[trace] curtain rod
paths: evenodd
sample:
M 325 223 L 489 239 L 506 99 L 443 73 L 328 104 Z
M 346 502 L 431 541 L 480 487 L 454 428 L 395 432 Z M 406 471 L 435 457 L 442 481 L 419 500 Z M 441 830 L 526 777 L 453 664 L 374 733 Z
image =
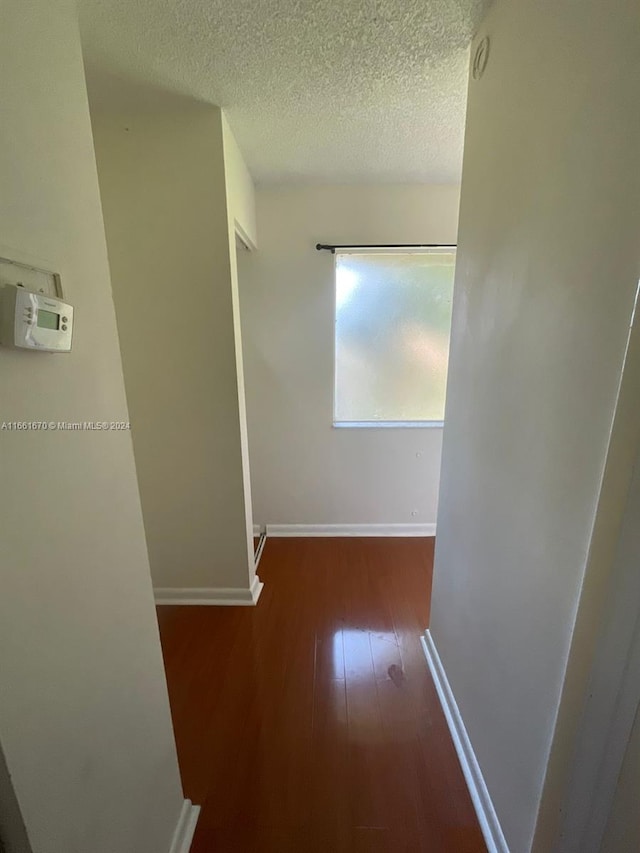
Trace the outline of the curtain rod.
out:
M 405 249 L 452 248 L 456 248 L 456 244 L 358 244 L 348 245 L 328 244 L 316 243 L 316 250 L 320 251 L 325 250 L 329 251 L 334 255 L 336 250 L 347 249 Z

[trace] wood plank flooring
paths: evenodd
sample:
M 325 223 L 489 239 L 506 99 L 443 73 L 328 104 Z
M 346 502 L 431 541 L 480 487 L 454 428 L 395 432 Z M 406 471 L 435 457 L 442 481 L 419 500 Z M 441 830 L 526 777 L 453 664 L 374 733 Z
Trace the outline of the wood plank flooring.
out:
M 486 849 L 420 644 L 420 635 L 428 623 L 434 540 L 394 538 L 268 539 L 258 571 L 265 586 L 257 607 L 158 607 L 159 622 L 185 796 L 203 806 L 191 853 L 440 853 L 479 853 Z

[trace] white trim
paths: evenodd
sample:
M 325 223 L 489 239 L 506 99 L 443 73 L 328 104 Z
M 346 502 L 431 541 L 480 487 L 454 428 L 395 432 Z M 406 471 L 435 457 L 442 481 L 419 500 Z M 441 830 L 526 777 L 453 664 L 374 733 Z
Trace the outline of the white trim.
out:
M 429 669 L 433 678 L 457 753 L 461 766 L 489 853 L 509 853 L 509 849 L 503 833 L 489 793 L 449 682 L 431 633 L 428 629 L 421 638 L 422 645 Z
M 265 545 L 267 537 L 266 533 L 262 533 L 260 536 L 259 542 L 254 556 L 255 568 L 257 572 L 257 570 Z
M 431 421 L 333 421 L 332 427 L 338 429 L 358 429 L 363 428 L 368 429 L 383 428 L 385 429 L 396 428 L 407 429 L 405 428 L 420 429 L 443 429 L 444 425 L 444 420 L 435 420 Z
M 260 580 L 259 576 L 255 573 L 251 586 L 251 594 L 252 604 L 256 605 L 263 589 L 264 584 Z
M 250 588 L 154 588 L 156 605 L 206 605 L 251 606 L 257 604 L 263 585 L 256 574 Z
M 436 523 L 427 524 L 267 524 L 267 537 L 432 537 L 436 535 Z
M 169 853 L 189 853 L 200 811 L 200 806 L 196 806 L 192 804 L 191 800 L 185 798 L 182 807 L 174 833 Z
M 335 254 L 379 254 L 383 255 L 394 254 L 456 254 L 457 250 L 457 244 L 417 245 L 401 245 L 391 246 L 386 245 L 378 246 L 369 245 L 359 246 L 354 245 L 341 248 L 335 246 Z
M 256 250 L 257 246 L 236 218 L 234 221 L 234 230 L 235 234 L 240 240 L 246 250 L 250 252 Z
M 263 527 L 261 525 L 257 524 L 253 524 L 253 535 L 254 537 L 258 537 L 262 535 L 263 531 Z

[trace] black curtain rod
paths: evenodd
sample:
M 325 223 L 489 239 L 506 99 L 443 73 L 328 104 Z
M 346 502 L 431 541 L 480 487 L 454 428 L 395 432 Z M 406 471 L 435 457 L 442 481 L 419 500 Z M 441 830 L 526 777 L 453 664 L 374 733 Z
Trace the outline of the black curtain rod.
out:
M 456 244 L 371 244 L 337 245 L 316 243 L 316 248 L 318 251 L 327 250 L 334 254 L 336 250 L 347 249 L 404 249 L 451 248 L 456 248 Z

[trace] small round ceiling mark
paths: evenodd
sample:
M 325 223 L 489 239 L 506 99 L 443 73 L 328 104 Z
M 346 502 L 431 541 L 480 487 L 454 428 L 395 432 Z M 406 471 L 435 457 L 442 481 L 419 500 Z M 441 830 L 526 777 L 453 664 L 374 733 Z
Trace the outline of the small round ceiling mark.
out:
M 474 56 L 472 71 L 472 75 L 475 80 L 481 79 L 488 62 L 490 49 L 490 41 L 489 36 L 485 36 L 479 43 Z

